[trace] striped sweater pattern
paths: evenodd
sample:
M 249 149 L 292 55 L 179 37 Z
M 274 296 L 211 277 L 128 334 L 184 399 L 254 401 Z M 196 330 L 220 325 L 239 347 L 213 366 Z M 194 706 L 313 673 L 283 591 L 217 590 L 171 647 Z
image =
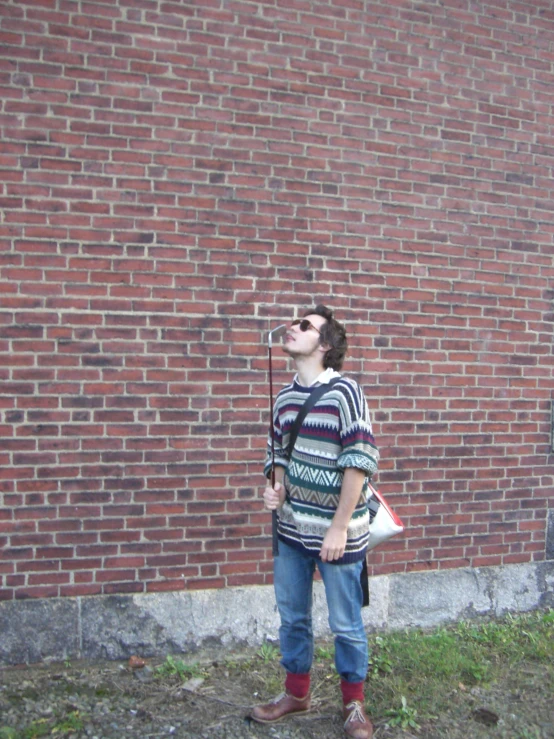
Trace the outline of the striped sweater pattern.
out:
M 325 535 L 330 525 L 339 501 L 344 470 L 351 467 L 362 470 L 367 474 L 362 493 L 349 523 L 345 553 L 335 564 L 356 562 L 364 558 L 369 540 L 369 514 L 367 504 L 368 492 L 367 483 L 377 468 L 379 456 L 373 436 L 369 412 L 362 388 L 352 379 L 343 377 L 321 397 L 303 421 L 290 460 L 287 457 L 290 430 L 300 409 L 314 387 L 303 387 L 296 381 L 282 389 L 277 396 L 273 413 L 275 465 L 285 467 L 286 501 L 278 512 L 278 538 L 318 559 Z M 264 473 L 269 478 L 271 471 L 271 437 L 269 437 Z

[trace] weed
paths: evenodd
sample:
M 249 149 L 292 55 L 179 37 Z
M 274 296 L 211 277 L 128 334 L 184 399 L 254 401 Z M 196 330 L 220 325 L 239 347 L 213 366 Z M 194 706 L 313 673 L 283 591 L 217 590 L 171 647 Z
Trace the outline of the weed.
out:
M 243 671 L 247 672 L 252 668 L 253 659 L 224 658 L 223 665 L 227 671 L 232 672 Z
M 405 729 L 410 729 L 419 730 L 420 727 L 416 720 L 417 713 L 417 709 L 411 708 L 407 705 L 407 700 L 403 694 L 401 697 L 401 707 L 390 709 L 386 711 L 386 715 L 390 717 L 387 723 L 392 727 L 397 726 L 404 730 Z
M 29 727 L 26 728 L 21 735 L 21 739 L 38 739 L 51 733 L 50 727 L 49 727 L 46 719 L 39 719 L 32 722 Z
M 51 735 L 62 734 L 70 734 L 82 731 L 84 727 L 84 723 L 79 711 L 74 711 L 66 716 L 62 721 L 54 726 L 51 731 Z
M 516 739 L 541 739 L 541 733 L 540 729 L 535 726 L 530 727 L 526 727 L 520 730 L 517 735 Z
M 333 645 L 321 645 L 315 648 L 315 659 L 323 661 L 330 660 L 328 661 L 334 660 L 335 651 Z
M 490 673 L 489 666 L 485 663 L 470 662 L 462 669 L 461 676 L 463 681 L 469 683 L 482 683 L 488 680 Z
M 240 671 L 248 672 L 252 669 L 255 669 L 255 663 L 257 660 L 256 654 L 252 652 L 242 653 L 231 652 L 222 654 L 221 661 L 217 660 L 212 663 L 212 667 L 217 670 L 218 667 L 222 667 L 226 670 L 231 672 Z
M 84 727 L 84 721 L 79 711 L 73 711 L 66 716 L 53 726 L 48 719 L 38 719 L 33 721 L 25 728 L 20 731 L 6 726 L 0 728 L 0 739 L 39 739 L 46 736 L 67 735 L 78 733 L 83 731 Z
M 379 676 L 379 674 L 392 672 L 392 661 L 385 641 L 382 637 L 378 636 L 373 639 L 373 646 L 369 647 L 368 669 L 369 675 L 374 678 Z
M 266 664 L 274 661 L 278 659 L 279 655 L 279 648 L 269 642 L 264 642 L 259 649 L 256 654 Z
M 199 677 L 203 674 L 201 669 L 197 663 L 190 665 L 187 664 L 180 659 L 177 659 L 170 655 L 168 655 L 164 663 L 157 668 L 155 672 L 156 676 L 161 678 L 174 677 L 178 677 L 181 681 L 186 678 Z

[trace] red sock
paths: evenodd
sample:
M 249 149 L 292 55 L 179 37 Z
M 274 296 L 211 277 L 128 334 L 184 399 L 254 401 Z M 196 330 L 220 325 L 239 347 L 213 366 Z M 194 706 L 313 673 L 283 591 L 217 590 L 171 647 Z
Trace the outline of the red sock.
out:
M 355 700 L 364 703 L 364 682 L 352 683 L 341 679 L 341 688 L 344 706 Z
M 296 698 L 304 698 L 309 693 L 310 687 L 310 674 L 299 674 L 287 673 L 285 683 L 285 690 Z

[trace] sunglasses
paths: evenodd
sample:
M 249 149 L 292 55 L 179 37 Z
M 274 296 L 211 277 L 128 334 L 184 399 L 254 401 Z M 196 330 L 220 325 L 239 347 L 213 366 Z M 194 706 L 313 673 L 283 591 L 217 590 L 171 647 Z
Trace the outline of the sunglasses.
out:
M 321 335 L 321 331 L 314 326 L 308 319 L 297 319 L 292 321 L 291 326 L 296 326 L 298 325 L 301 331 L 304 332 L 311 328 Z

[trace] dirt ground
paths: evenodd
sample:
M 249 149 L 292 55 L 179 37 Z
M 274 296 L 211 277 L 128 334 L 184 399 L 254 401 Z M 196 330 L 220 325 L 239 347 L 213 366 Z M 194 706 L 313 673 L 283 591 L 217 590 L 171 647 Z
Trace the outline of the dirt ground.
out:
M 258 702 L 263 702 L 280 692 L 283 675 L 274 654 L 230 653 L 195 656 L 196 662 L 187 661 L 187 673 L 169 672 L 167 662 L 147 660 L 143 667 L 134 667 L 127 661 L 118 662 L 57 664 L 5 668 L 0 673 L 0 739 L 32 739 L 43 736 L 112 739 L 168 737 L 207 737 L 219 739 L 328 739 L 344 736 L 340 711 L 338 680 L 328 660 L 318 661 L 313 672 L 314 710 L 305 717 L 292 718 L 275 725 L 260 725 L 248 720 L 249 707 Z M 515 672 L 508 670 L 501 681 L 489 686 L 469 689 L 462 686 L 450 693 L 447 712 L 435 717 L 418 717 L 419 729 L 389 725 L 386 716 L 374 716 L 375 739 L 490 739 L 554 739 L 553 685 L 536 664 L 523 664 Z M 366 693 L 370 707 L 371 682 L 368 682 Z

